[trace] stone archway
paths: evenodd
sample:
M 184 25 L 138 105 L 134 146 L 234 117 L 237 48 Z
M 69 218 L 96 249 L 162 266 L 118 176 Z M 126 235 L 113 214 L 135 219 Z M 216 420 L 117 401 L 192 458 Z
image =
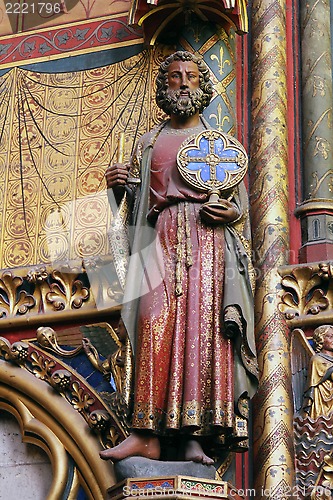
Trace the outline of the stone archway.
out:
M 74 498 L 75 493 L 82 487 L 87 497 L 96 500 L 105 498 L 107 488 L 116 483 L 112 464 L 101 461 L 98 454 L 101 447 L 96 437 L 80 414 L 60 395 L 44 382 L 25 370 L 11 363 L 0 360 L 0 409 L 11 413 L 18 422 L 21 432 L 23 442 L 35 444 L 47 453 L 52 466 L 52 479 L 47 496 L 47 500 L 56 500 L 60 498 Z

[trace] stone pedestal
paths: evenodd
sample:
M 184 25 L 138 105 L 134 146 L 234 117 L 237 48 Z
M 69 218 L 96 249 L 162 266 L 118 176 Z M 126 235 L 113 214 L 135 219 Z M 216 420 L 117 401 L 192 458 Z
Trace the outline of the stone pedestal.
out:
M 143 478 L 128 478 L 118 483 L 109 489 L 107 499 L 110 500 L 119 500 L 126 499 L 130 500 L 137 499 L 144 500 L 153 499 L 157 500 L 164 499 L 175 500 L 179 499 L 188 500 L 202 498 L 209 500 L 218 500 L 222 499 L 237 500 L 244 500 L 243 492 L 238 490 L 229 483 L 224 481 L 218 481 L 211 479 L 203 479 L 194 477 L 174 475 L 176 476 L 166 476 Z
M 179 476 L 177 475 L 194 477 L 202 479 L 215 479 L 216 475 L 216 468 L 212 465 L 209 466 L 191 461 L 170 461 L 154 460 L 142 457 L 129 457 L 114 464 L 114 468 L 117 480 L 120 481 L 130 478 L 170 477 Z

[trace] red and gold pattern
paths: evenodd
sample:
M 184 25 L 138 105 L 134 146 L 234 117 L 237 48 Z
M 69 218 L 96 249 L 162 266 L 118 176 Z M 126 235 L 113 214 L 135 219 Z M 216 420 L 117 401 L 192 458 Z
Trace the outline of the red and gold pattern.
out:
M 202 435 L 221 436 L 220 444 L 238 443 L 247 439 L 247 423 L 245 418 L 236 419 L 234 401 L 240 396 L 234 392 L 234 378 L 231 374 L 234 366 L 234 342 L 224 333 L 223 318 L 225 281 L 225 230 L 223 225 L 206 225 L 200 218 L 200 208 L 206 195 L 197 191 L 182 180 L 176 165 L 176 153 L 186 134 L 193 134 L 193 128 L 175 132 L 167 126 L 151 133 L 155 145 L 152 154 L 150 189 L 150 218 L 159 213 L 155 226 L 156 238 L 145 265 L 147 282 L 151 284 L 149 291 L 140 298 L 137 335 L 138 339 L 134 407 L 132 427 L 136 429 L 146 429 L 163 434 L 175 430 Z M 240 414 L 246 416 L 246 410 Z
M 108 490 L 109 498 L 118 498 L 120 499 L 127 498 L 131 499 L 139 496 L 144 500 L 156 495 L 163 495 L 163 498 L 182 498 L 186 497 L 187 499 L 204 497 L 212 500 L 219 499 L 240 500 L 244 499 L 244 490 L 238 490 L 232 486 L 229 482 L 224 481 L 208 480 L 185 476 L 163 476 L 161 477 L 139 478 L 126 479 L 124 482 L 119 483 Z
M 80 21 L 89 25 L 91 20 L 105 16 L 109 18 L 113 15 L 117 15 L 119 18 L 126 17 L 129 6 L 129 0 L 120 0 L 107 4 L 102 0 L 73 0 L 69 2 L 68 0 L 53 0 L 49 2 L 38 2 L 38 0 L 14 1 L 0 0 L 0 36 L 18 34 L 38 29 L 40 34 L 47 40 L 47 33 L 52 31 L 52 27 L 57 27 L 66 24 L 75 28 Z M 71 31 L 79 39 L 88 32 L 84 31 L 80 33 L 75 31 Z
M 223 269 L 224 255 L 224 236 L 222 227 L 214 229 L 198 222 L 200 204 L 190 204 L 189 209 L 193 263 L 190 269 L 186 269 L 184 259 L 182 284 L 183 294 L 174 300 L 176 281 L 175 249 L 177 245 L 177 206 L 173 205 L 160 214 L 156 228 L 159 235 L 160 253 L 157 258 L 159 263 L 153 269 L 166 268 L 164 280 L 158 287 L 141 299 L 141 307 L 140 328 L 143 332 L 140 342 L 138 354 L 139 359 L 136 401 L 138 405 L 133 426 L 138 428 L 143 427 L 157 430 L 162 426 L 170 429 L 189 428 L 193 430 L 200 429 L 200 433 L 210 434 L 215 426 L 232 429 L 233 425 L 233 382 L 228 369 L 233 365 L 233 353 L 231 341 L 221 334 L 220 314 L 216 312 L 221 310 L 224 273 Z M 182 255 L 186 255 L 186 242 L 183 238 Z

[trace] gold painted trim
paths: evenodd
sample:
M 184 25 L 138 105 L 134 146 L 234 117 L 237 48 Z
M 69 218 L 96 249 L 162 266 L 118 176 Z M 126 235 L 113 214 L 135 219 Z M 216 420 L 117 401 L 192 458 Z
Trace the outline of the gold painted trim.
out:
M 73 322 L 84 321 L 92 319 L 97 319 L 113 316 L 117 316 L 121 310 L 121 306 L 115 306 L 101 310 L 93 309 L 85 309 L 65 311 L 58 311 L 50 313 L 39 314 L 28 316 L 23 316 L 5 319 L 0 319 L 0 331 L 25 327 L 30 327 L 43 324 L 43 326 L 47 326 L 70 321 Z
M 101 21 L 108 21 L 114 19 L 118 19 L 121 17 L 126 17 L 128 13 L 126 12 L 122 12 L 114 15 L 98 17 L 97 18 L 80 21 L 61 24 L 53 26 L 50 26 L 34 30 L 25 31 L 20 33 L 16 33 L 11 35 L 0 36 L 0 42 L 7 40 L 5 39 L 11 40 L 17 38 L 22 38 L 22 34 L 26 34 L 28 36 L 44 33 L 42 32 L 47 31 L 56 31 L 74 26 L 87 25 L 87 21 L 93 23 Z
M 54 356 L 52 351 L 44 349 L 38 344 L 38 352 L 39 352 L 45 355 L 45 358 L 50 357 L 55 361 L 61 364 L 63 368 L 64 368 L 69 372 L 81 383 L 83 387 L 87 387 L 93 395 L 96 400 L 98 400 L 101 405 L 106 409 L 105 403 L 98 393 L 81 374 L 74 369 L 69 365 L 65 363 L 59 362 L 59 360 Z M 105 323 L 101 323 L 94 325 L 86 325 L 89 326 L 103 326 L 111 332 L 112 330 L 109 324 Z M 116 415 L 112 411 L 112 417 L 120 429 L 122 425 Z M 35 338 L 33 339 L 25 340 L 25 342 L 31 343 L 36 340 Z M 81 412 L 80 416 L 84 418 L 84 416 Z M 44 380 L 45 383 L 49 384 L 50 383 Z
M 299 328 L 305 329 L 303 328 L 311 327 L 315 328 L 324 324 L 333 324 L 333 312 L 332 310 L 329 312 L 321 312 L 316 315 L 302 315 L 296 316 L 292 319 L 286 321 L 290 329 Z
M 182 13 L 182 8 L 178 8 L 160 24 L 159 28 L 156 30 L 154 35 L 150 41 L 150 45 L 153 46 L 155 43 L 158 36 L 171 20 L 175 18 L 181 11 Z
M 143 22 L 149 17 L 162 10 L 169 9 L 167 8 L 179 7 L 179 2 L 174 2 L 176 3 L 164 4 L 166 5 L 161 5 L 149 11 L 141 17 L 138 21 L 138 25 L 141 26 L 142 26 Z M 182 10 L 182 8 L 178 8 L 177 11 Z
M 160 25 L 156 28 L 154 33 L 149 42 L 149 46 L 154 46 L 159 35 L 168 24 L 173 19 L 185 9 L 181 2 L 175 2 L 158 6 L 144 14 L 137 22 L 138 26 L 142 26 L 146 20 L 157 13 L 166 9 L 174 8 L 175 10 L 164 19 Z M 221 11 L 218 7 L 214 7 L 204 4 L 199 1 L 193 5 L 193 12 L 197 14 L 203 21 L 208 21 L 204 13 L 207 11 L 214 13 L 218 17 L 223 18 L 235 31 L 239 31 L 236 24 L 232 21 L 230 17 Z M 248 26 L 247 15 L 244 19 L 244 15 L 243 8 L 239 16 L 241 29 L 244 33 Z M 130 19 L 132 20 L 133 16 L 132 13 Z
M 113 467 L 110 463 L 100 460 L 99 453 L 101 446 L 84 420 L 65 399 L 41 380 L 16 365 L 0 360 L 0 396 L 6 401 L 0 405 L 6 404 L 13 408 L 14 416 L 20 416 L 24 439 L 26 439 L 25 432 L 31 430 L 27 423 L 31 421 L 27 416 L 32 415 L 34 424 L 35 444 L 41 446 L 42 440 L 46 441 L 45 450 L 49 455 L 52 463 L 54 474 L 59 481 L 64 478 L 64 470 L 67 469 L 61 450 L 66 451 L 71 455 L 87 485 L 89 489 L 88 494 L 92 500 L 104 500 L 106 489 L 116 483 Z M 47 500 L 57 500 L 61 496 L 49 496 Z
M 249 29 L 248 17 L 247 12 L 247 4 L 246 0 L 239 0 L 239 9 L 240 13 L 239 18 L 241 22 L 240 21 L 240 25 L 242 32 L 247 33 L 248 33 Z
M 229 23 L 232 28 L 236 31 L 237 31 L 237 25 L 230 19 L 231 18 L 217 9 L 217 8 L 206 6 L 206 4 L 204 9 L 206 12 L 206 10 L 214 13 L 218 16 L 221 17 Z
M 142 44 L 144 43 L 144 38 L 142 37 L 135 40 L 130 40 L 126 42 L 121 41 L 96 47 L 81 49 L 74 49 L 65 53 L 54 54 L 47 56 L 42 55 L 28 60 L 21 60 L 17 61 L 0 63 L 0 68 L 3 69 L 14 67 L 29 65 L 38 62 L 48 61 L 73 57 L 73 55 L 79 55 L 108 50 L 112 47 L 117 48 L 125 47 Z M 87 25 L 87 20 L 81 21 L 63 24 L 57 26 L 24 32 L 22 32 L 11 35 L 0 36 L 0 42 L 4 42 L 7 40 L 12 40 L 16 38 L 21 38 L 25 34 L 30 37 L 34 35 L 42 35 L 44 31 L 57 31 L 62 29 L 71 28 L 75 25 L 76 26 Z M 105 16 L 94 19 L 93 22 L 108 21 L 122 17 L 127 18 L 128 12 L 120 13 L 109 16 Z
M 77 498 L 80 486 L 80 476 L 76 468 L 74 470 L 74 475 L 72 483 L 72 486 L 68 494 L 67 499 L 68 500 L 77 500 Z M 85 487 L 83 485 L 86 484 L 85 481 L 81 481 L 83 487 Z
M 23 24 L 23 20 L 22 5 L 24 2 L 24 0 L 20 0 L 20 7 L 18 17 L 18 32 L 22 33 Z
M 296 216 L 301 216 L 306 214 L 307 212 L 317 210 L 329 210 L 333 211 L 333 201 L 332 201 L 328 199 L 312 199 L 304 202 L 297 207 L 294 212 Z
M 130 8 L 128 14 L 128 22 L 130 26 L 132 26 L 136 24 L 135 21 L 135 14 L 138 7 L 138 0 L 132 0 Z
M 37 58 L 33 58 L 28 60 L 24 60 L 8 63 L 0 64 L 0 69 L 5 69 L 14 67 L 23 67 L 32 64 L 36 62 L 48 62 L 52 60 L 63 59 L 72 57 L 76 55 L 89 54 L 89 53 L 98 52 L 106 50 L 110 50 L 110 48 L 119 48 L 142 44 L 144 43 L 144 38 L 138 38 L 138 39 L 125 42 L 114 43 L 107 45 L 96 47 L 84 49 L 75 49 L 64 54 L 56 54 L 45 57 L 46 56 L 41 56 Z
M 56 500 L 63 495 L 67 480 L 68 458 L 64 448 L 54 433 L 44 424 L 36 419 L 30 410 L 29 405 L 19 394 L 19 396 L 10 388 L 0 386 L 0 395 L 5 401 L 0 401 L 0 408 L 12 414 L 17 421 L 20 427 L 23 442 L 35 445 L 42 449 L 48 456 L 51 462 L 53 477 L 48 496 L 48 500 Z
M 311 263 L 305 263 L 301 264 L 287 265 L 279 266 L 278 270 L 279 276 L 284 277 L 292 273 L 293 270 L 298 269 L 306 269 L 310 267 L 314 274 L 321 270 L 322 262 L 323 261 L 317 261 L 319 262 Z

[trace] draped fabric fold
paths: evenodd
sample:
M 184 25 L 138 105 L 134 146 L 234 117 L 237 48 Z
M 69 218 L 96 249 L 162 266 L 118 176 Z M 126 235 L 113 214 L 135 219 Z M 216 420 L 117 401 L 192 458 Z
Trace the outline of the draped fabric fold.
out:
M 175 154 L 185 136 L 168 134 L 168 128 L 163 126 L 144 136 L 138 148 L 139 153 L 134 162 L 141 166 L 141 187 L 136 189 L 134 205 L 136 228 L 132 246 L 132 257 L 130 261 L 122 317 L 132 341 L 137 339 L 136 352 L 136 374 L 133 421 L 133 429 L 148 429 L 161 434 L 175 430 L 198 435 L 221 435 L 221 440 L 240 441 L 247 439 L 248 400 L 255 393 L 257 371 L 251 306 L 253 302 L 249 274 L 249 257 L 235 227 L 244 229 L 247 225 L 240 221 L 229 231 L 223 225 L 209 226 L 200 220 L 200 208 L 206 197 L 182 181 L 176 167 Z M 246 202 L 236 194 L 233 201 L 241 213 L 247 215 Z M 144 229 L 149 226 L 155 236 L 149 242 L 143 238 Z M 142 262 L 143 252 L 149 247 L 143 266 Z M 135 258 L 141 251 L 141 259 Z M 140 294 L 144 282 L 146 287 Z M 224 319 L 224 310 L 228 320 Z

